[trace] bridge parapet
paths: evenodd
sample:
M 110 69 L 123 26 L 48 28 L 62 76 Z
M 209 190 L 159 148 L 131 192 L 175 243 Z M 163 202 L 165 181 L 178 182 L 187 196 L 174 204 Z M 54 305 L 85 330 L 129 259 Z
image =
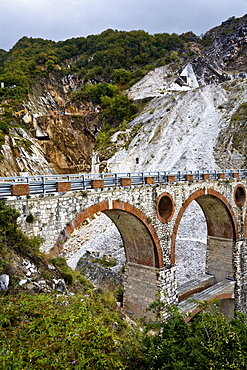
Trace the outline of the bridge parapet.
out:
M 0 198 L 18 195 L 14 189 L 17 184 L 25 184 L 25 192 L 18 194 L 21 195 L 47 194 L 57 192 L 73 191 L 121 186 L 142 185 L 147 184 L 151 185 L 156 184 L 162 184 L 175 183 L 210 180 L 210 181 L 217 180 L 246 179 L 247 177 L 247 169 L 232 170 L 192 171 L 170 171 L 148 172 L 118 173 L 84 174 L 70 174 L 34 176 L 0 177 Z M 65 183 L 63 185 L 59 183 Z

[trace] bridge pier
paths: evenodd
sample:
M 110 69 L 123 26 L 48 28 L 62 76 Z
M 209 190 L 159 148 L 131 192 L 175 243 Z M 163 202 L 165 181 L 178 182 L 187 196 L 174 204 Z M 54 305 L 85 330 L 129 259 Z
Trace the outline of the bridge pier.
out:
M 157 299 L 157 294 L 159 291 L 160 276 L 158 268 L 127 262 L 125 269 L 125 275 L 124 294 L 123 307 L 126 311 L 135 315 L 136 316 L 151 316 L 146 310 L 153 301 Z
M 207 251 L 206 264 L 206 268 L 207 272 L 215 276 L 215 284 L 227 278 L 234 278 L 234 274 L 233 257 L 235 243 L 233 240 L 229 239 L 222 238 L 209 236 L 208 238 Z
M 175 265 L 167 266 L 162 268 L 158 268 L 127 262 L 125 271 L 124 298 L 123 307 L 126 311 L 130 312 L 136 316 L 153 316 L 152 312 L 146 310 L 152 302 L 159 299 L 168 304 L 178 304 L 178 298 L 176 280 L 176 274 L 175 276 L 176 269 Z

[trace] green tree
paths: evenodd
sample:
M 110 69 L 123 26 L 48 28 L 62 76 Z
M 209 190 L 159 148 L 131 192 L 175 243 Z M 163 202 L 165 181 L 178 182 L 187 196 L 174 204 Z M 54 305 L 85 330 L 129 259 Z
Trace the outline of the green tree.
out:
M 115 69 L 112 75 L 113 76 L 111 76 L 114 82 L 114 83 L 118 83 L 125 84 L 130 81 L 131 75 L 131 73 L 125 69 L 123 68 L 119 69 Z
M 53 60 L 49 59 L 50 60 L 47 60 L 45 64 L 48 72 L 50 72 L 54 69 L 55 63 Z
M 129 118 L 136 113 L 137 113 L 137 106 L 130 100 L 129 100 L 127 96 L 123 95 L 117 95 L 111 98 L 107 96 L 103 96 L 101 99 L 102 106 L 105 108 L 104 113 L 103 113 L 105 117 L 110 117 L 114 119 L 114 118 L 120 121 L 124 119 L 128 119 Z

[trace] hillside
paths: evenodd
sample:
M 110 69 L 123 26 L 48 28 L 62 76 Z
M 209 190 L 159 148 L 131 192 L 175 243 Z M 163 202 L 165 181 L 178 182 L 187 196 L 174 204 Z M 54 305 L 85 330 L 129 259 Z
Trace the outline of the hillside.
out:
M 0 142 L 1 148 L 0 174 L 4 177 L 28 172 L 30 174 L 111 171 L 150 171 L 179 169 L 186 170 L 246 167 L 247 153 L 246 146 L 247 16 L 238 19 L 232 18 L 209 31 L 201 38 L 191 33 L 180 35 L 157 34 L 152 36 L 143 31 L 128 32 L 108 30 L 99 35 L 92 35 L 85 38 L 78 38 L 56 43 L 51 41 L 24 37 L 8 52 L 1 51 L 0 66 Z M 97 217 L 93 224 L 98 222 L 106 231 L 106 240 L 102 231 L 98 248 L 89 237 L 95 233 L 89 230 L 86 239 L 90 240 L 74 255 L 74 249 L 83 242 L 73 238 L 73 244 L 64 247 L 66 257 L 73 267 L 86 250 L 115 255 L 123 263 L 124 259 L 119 248 L 121 244 L 117 231 L 109 233 L 109 221 Z M 199 234 L 197 228 L 184 233 L 189 237 L 182 244 L 182 249 L 193 248 L 196 255 L 197 245 L 206 242 L 205 224 Z M 199 217 L 203 225 L 203 216 L 195 205 L 187 217 Z M 192 247 L 188 246 L 187 240 L 196 240 Z M 109 244 L 109 238 L 116 240 L 116 246 Z
M 139 169 L 162 168 L 202 168 L 206 166 L 235 167 L 244 166 L 244 145 L 234 139 L 229 148 L 230 137 L 238 128 L 236 116 L 232 124 L 231 117 L 246 97 L 240 90 L 245 88 L 246 68 L 246 29 L 247 15 L 239 19 L 232 18 L 207 32 L 202 39 L 192 33 L 177 35 L 162 34 L 150 35 L 143 31 L 120 31 L 108 30 L 99 35 L 92 35 L 85 38 L 76 38 L 57 43 L 53 41 L 23 37 L 9 52 L 1 51 L 0 66 L 0 137 L 1 155 L 0 174 L 5 176 L 27 172 L 31 174 L 60 172 L 65 173 L 91 171 L 92 157 L 94 164 L 100 159 L 100 170 L 104 169 L 109 158 L 107 169 L 115 171 L 123 158 L 128 159 L 127 168 L 133 170 L 135 157 L 140 157 Z M 167 154 L 159 153 L 159 140 L 165 148 L 179 146 L 179 152 Z M 205 144 L 195 138 L 195 148 L 190 136 L 205 138 L 205 133 L 210 136 L 209 147 L 206 151 Z M 145 138 L 141 150 L 136 142 Z M 137 116 L 133 121 L 130 116 L 139 111 Z M 174 129 L 176 134 L 172 136 L 170 126 Z M 163 133 L 170 132 L 165 141 Z M 237 94 L 239 99 L 233 100 Z M 128 93 L 129 101 L 124 91 Z M 204 147 L 202 153 L 199 147 Z

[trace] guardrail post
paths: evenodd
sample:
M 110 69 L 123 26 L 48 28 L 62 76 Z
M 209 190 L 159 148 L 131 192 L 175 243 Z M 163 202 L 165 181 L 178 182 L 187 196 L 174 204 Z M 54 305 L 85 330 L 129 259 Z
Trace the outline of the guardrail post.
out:
M 45 178 L 46 177 L 42 176 L 42 186 L 43 194 L 45 194 Z
M 144 179 L 144 175 L 143 171 L 141 175 L 142 179 L 142 181 L 141 179 L 142 184 L 146 183 L 145 179 L 147 178 Z

